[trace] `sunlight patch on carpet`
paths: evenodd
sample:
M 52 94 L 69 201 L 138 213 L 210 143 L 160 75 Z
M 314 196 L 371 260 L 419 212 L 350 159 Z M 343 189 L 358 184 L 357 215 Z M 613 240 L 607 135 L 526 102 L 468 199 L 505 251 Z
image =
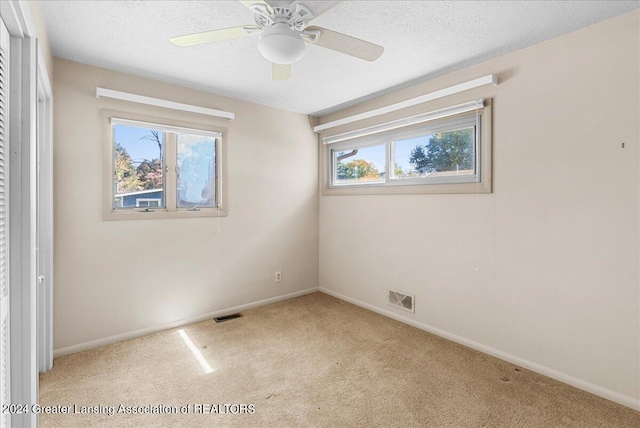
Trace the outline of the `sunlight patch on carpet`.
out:
M 206 374 L 212 373 L 214 370 L 204 357 L 199 349 L 195 345 L 191 339 L 184 330 L 185 329 L 181 329 L 177 331 L 191 352 L 204 370 Z

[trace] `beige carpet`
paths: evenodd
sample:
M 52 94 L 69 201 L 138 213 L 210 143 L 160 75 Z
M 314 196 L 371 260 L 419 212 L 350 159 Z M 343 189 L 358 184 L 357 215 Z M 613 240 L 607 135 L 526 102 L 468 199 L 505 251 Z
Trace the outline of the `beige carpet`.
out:
M 82 406 L 114 407 L 115 414 L 40 414 L 41 427 L 109 426 L 114 427 L 290 426 L 341 427 L 640 427 L 640 413 L 601 398 L 320 293 L 316 293 L 288 301 L 246 311 L 244 317 L 219 324 L 211 320 L 184 327 L 184 331 L 214 371 L 207 375 L 177 329 L 55 359 L 53 370 L 40 377 L 40 399 L 43 406 L 70 406 L 70 412 L 83 410 Z M 159 405 L 174 406 L 178 414 L 117 414 L 119 404 L 150 410 Z M 202 411 L 212 411 L 211 404 L 219 404 L 218 413 L 194 413 L 196 404 L 206 404 Z M 189 404 L 189 414 L 180 414 L 180 408 Z

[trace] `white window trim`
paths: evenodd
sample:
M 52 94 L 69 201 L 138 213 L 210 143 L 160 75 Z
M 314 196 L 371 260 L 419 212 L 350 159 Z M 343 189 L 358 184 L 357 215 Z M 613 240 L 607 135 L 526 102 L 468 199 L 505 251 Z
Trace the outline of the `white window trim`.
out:
M 161 99 L 144 96 L 137 94 L 130 93 L 103 88 L 97 87 L 96 90 L 96 98 L 104 97 L 127 101 L 143 104 L 171 109 L 184 111 L 224 118 L 231 120 L 235 117 L 234 113 L 198 106 Z
M 198 123 L 189 123 L 161 117 L 154 117 L 121 111 L 101 110 L 103 155 L 103 220 L 136 220 L 178 218 L 211 217 L 226 216 L 226 141 L 227 129 L 206 124 Z M 198 207 L 197 211 L 192 208 L 178 208 L 176 202 L 176 194 L 165 186 L 165 207 L 154 208 L 148 211 L 133 209 L 113 209 L 114 192 L 113 185 L 113 154 L 112 123 L 134 123 L 138 125 L 143 124 L 166 131 L 186 131 L 216 137 L 216 181 L 217 207 Z M 167 165 L 175 166 L 176 154 L 166 150 L 165 154 Z M 168 167 L 165 176 L 165 183 L 170 180 L 175 180 L 176 170 L 172 167 Z
M 342 125 L 390 113 L 444 97 L 450 96 L 472 89 L 489 84 L 498 85 L 498 77 L 492 74 L 475 79 L 419 96 L 414 98 L 376 109 L 315 126 L 313 132 L 319 132 Z
M 492 157 L 491 149 L 492 131 L 492 101 L 486 98 L 483 102 L 484 107 L 479 109 L 480 119 L 477 130 L 479 139 L 479 147 L 476 147 L 476 174 L 480 175 L 477 182 L 474 175 L 468 175 L 452 180 L 450 176 L 446 178 L 441 177 L 402 179 L 386 178 L 385 182 L 377 181 L 348 184 L 335 183 L 332 154 L 332 149 L 364 147 L 379 144 L 387 144 L 387 163 L 390 157 L 389 135 L 398 135 L 402 137 L 411 134 L 412 130 L 429 128 L 434 130 L 459 116 L 468 115 L 469 109 L 464 113 L 457 114 L 426 121 L 420 121 L 413 125 L 407 125 L 403 128 L 391 127 L 388 131 L 373 133 L 363 132 L 363 136 L 345 140 L 336 135 L 325 137 L 319 144 L 321 166 L 320 171 L 320 177 L 323 195 L 386 194 L 430 194 L 491 193 L 492 189 L 491 171 Z M 345 134 L 357 135 L 362 131 L 357 130 Z M 323 144 L 325 140 L 341 142 Z M 387 173 L 391 173 L 387 164 Z

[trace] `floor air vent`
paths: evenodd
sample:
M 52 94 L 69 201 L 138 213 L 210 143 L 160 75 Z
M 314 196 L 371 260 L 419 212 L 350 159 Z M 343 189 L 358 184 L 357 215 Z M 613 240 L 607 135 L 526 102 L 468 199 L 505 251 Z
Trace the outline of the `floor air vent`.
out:
M 218 317 L 214 318 L 214 319 L 216 323 L 220 323 L 228 321 L 233 319 L 238 318 L 244 316 L 240 313 L 235 313 L 237 314 L 226 315 L 228 316 Z
M 415 297 L 414 295 L 401 292 L 397 291 L 389 290 L 388 295 L 388 303 L 391 305 L 410 312 L 415 313 L 415 307 L 414 305 Z

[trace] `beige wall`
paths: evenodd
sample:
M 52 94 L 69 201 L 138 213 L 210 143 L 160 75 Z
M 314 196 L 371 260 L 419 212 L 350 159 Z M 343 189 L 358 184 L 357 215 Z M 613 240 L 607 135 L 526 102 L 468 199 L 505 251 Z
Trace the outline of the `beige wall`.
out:
M 436 331 L 597 393 L 638 408 L 640 403 L 639 182 L 639 15 L 637 11 L 383 97 L 320 119 L 320 124 L 490 74 L 498 74 L 501 82 L 498 87 L 483 87 L 395 114 L 341 127 L 332 133 L 483 97 L 494 98 L 493 123 L 493 194 L 481 195 L 321 196 L 320 201 L 320 288 Z M 416 315 L 391 308 L 386 302 L 386 291 L 391 288 L 416 294 Z
M 55 58 L 54 63 L 54 137 L 55 221 L 54 350 L 148 328 L 318 286 L 318 209 L 316 140 L 306 116 Z M 192 122 L 203 121 L 228 128 L 227 152 L 228 216 L 221 218 L 115 221 L 102 221 L 101 195 L 102 139 L 99 111 L 104 108 L 172 118 Z M 96 86 L 234 112 L 237 118 L 233 121 L 95 97 Z M 282 270 L 283 282 L 274 283 L 274 273 Z

